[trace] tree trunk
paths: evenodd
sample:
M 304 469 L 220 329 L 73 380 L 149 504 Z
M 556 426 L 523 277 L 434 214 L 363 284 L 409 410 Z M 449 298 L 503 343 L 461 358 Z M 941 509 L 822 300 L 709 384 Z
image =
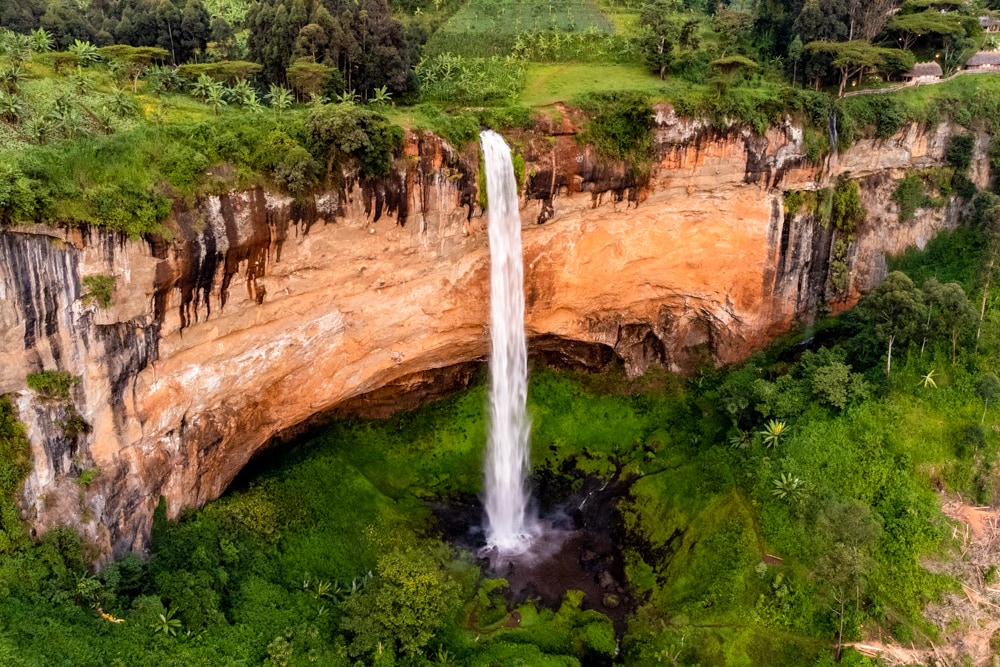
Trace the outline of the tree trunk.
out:
M 843 97 L 844 91 L 849 77 L 848 72 L 846 69 L 842 71 L 842 76 L 838 92 L 838 98 Z
M 984 399 L 984 409 L 981 420 L 981 425 L 984 424 L 985 418 L 987 412 L 988 404 L 988 399 Z
M 888 346 L 887 367 L 887 376 L 891 375 L 891 361 L 892 349 L 894 341 L 894 335 L 890 335 Z
M 957 330 L 953 329 L 951 339 L 952 337 L 952 365 L 954 365 L 956 361 L 956 354 L 957 338 L 958 334 Z
M 172 34 L 172 30 L 171 25 L 169 19 L 167 22 L 169 40 L 170 38 L 171 48 L 172 63 L 176 68 L 177 62 Z
M 987 267 L 987 273 L 983 296 L 981 304 L 981 308 L 980 319 L 977 330 L 975 351 L 978 352 L 978 348 L 984 319 L 992 273 L 996 256 L 992 256 Z

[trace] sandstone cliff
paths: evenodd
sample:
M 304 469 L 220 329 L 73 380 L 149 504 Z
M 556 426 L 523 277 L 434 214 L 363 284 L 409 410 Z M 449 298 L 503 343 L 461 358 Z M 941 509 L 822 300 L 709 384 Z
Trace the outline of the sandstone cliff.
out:
M 270 437 L 332 410 L 380 412 L 405 395 L 418 396 L 468 378 L 469 363 L 483 359 L 488 347 L 488 253 L 484 214 L 477 207 L 475 147 L 459 153 L 431 134 L 410 134 L 391 175 L 299 202 L 260 190 L 231 192 L 173 212 L 174 239 L 133 241 L 106 231 L 32 227 L 0 231 L 0 394 L 13 394 L 32 441 L 34 466 L 23 493 L 24 517 L 40 531 L 61 522 L 75 524 L 107 554 L 143 547 L 157 498 L 165 495 L 172 514 L 215 498 Z M 807 162 L 801 129 L 789 123 L 760 137 L 737 127 L 721 133 L 662 107 L 657 114 L 657 159 L 648 182 L 640 186 L 625 165 L 607 164 L 574 138 L 572 120 L 510 138 L 526 159 L 528 175 L 522 200 L 528 331 L 535 348 L 580 364 L 620 357 L 631 374 L 657 364 L 684 371 L 705 360 L 733 362 L 818 310 L 845 308 L 885 275 L 885 255 L 925 241 L 957 219 L 955 207 L 920 212 L 916 220 L 900 225 L 889 197 L 904 169 L 940 164 L 952 127 L 908 127 L 885 142 L 864 142 L 819 166 Z M 844 170 L 859 179 L 870 217 L 836 259 L 847 266 L 846 282 L 835 285 L 830 276 L 835 235 L 808 216 L 784 214 L 784 191 L 821 188 Z M 82 377 L 69 403 L 42 399 L 26 388 L 26 374 L 54 368 Z M 114 305 L 104 310 L 84 299 L 83 276 L 114 275 Z M 64 427 L 75 409 L 90 426 L 85 433 Z M 86 490 L 74 482 L 85 468 L 100 473 Z M 977 147 L 976 179 L 985 180 L 982 140 Z

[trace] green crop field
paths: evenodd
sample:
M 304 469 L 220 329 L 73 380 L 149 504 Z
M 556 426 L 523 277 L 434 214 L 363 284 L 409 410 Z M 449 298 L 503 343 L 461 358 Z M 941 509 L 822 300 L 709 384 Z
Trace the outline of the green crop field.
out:
M 615 33 L 614 25 L 593 0 L 551 0 L 540 2 L 532 0 L 471 0 L 444 24 L 432 37 L 425 49 L 425 54 L 432 55 L 442 53 L 471 56 L 505 55 L 536 46 L 533 42 L 529 44 L 530 38 L 542 34 L 564 39 L 571 36 L 586 37 L 592 40 L 612 38 Z

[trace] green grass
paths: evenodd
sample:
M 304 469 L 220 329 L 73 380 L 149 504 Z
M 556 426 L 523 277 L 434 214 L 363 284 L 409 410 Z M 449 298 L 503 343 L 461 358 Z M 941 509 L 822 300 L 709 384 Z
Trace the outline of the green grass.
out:
M 533 63 L 528 66 L 527 80 L 519 102 L 529 107 L 543 107 L 559 102 L 569 103 L 578 96 L 590 93 L 628 90 L 645 93 L 655 100 L 667 99 L 672 91 L 690 86 L 675 80 L 664 82 L 641 66 L 623 65 L 595 65 L 580 63 L 557 63 L 545 64 Z

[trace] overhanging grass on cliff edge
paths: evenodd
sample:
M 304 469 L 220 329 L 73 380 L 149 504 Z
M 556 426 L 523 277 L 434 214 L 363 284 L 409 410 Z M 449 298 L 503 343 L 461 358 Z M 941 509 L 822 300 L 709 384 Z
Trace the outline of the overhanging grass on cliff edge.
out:
M 132 238 L 148 233 L 168 234 L 162 225 L 176 199 L 191 202 L 200 195 L 263 184 L 299 197 L 327 183 L 348 161 L 356 163 L 363 177 L 388 174 L 391 157 L 402 142 L 403 130 L 372 109 L 351 105 L 327 105 L 280 115 L 240 113 L 198 122 L 157 125 L 148 124 L 107 136 L 90 136 L 46 146 L 26 146 L 17 152 L 0 154 L 0 223 L 49 222 L 68 224 L 93 224 L 127 232 Z M 223 164 L 229 169 L 213 171 Z

